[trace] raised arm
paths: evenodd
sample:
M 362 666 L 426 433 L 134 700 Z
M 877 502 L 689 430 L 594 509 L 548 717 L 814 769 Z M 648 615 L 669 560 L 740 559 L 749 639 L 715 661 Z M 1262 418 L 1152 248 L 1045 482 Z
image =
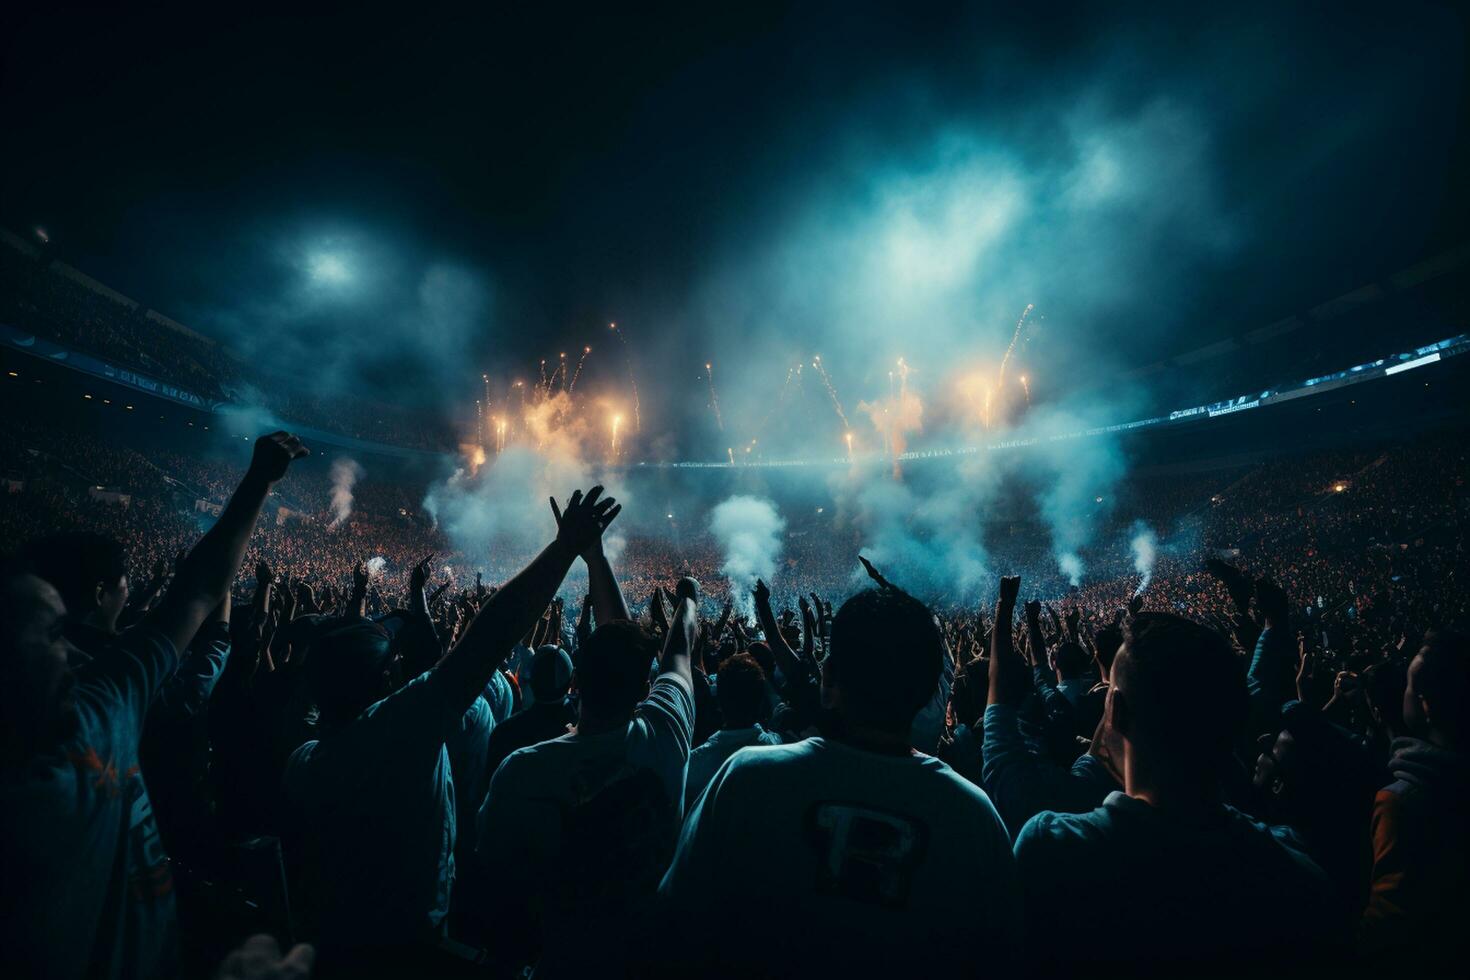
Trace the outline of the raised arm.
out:
M 265 499 L 274 483 L 284 476 L 291 461 L 307 456 L 309 452 L 296 437 L 285 432 L 277 432 L 257 439 L 251 463 L 243 479 L 213 527 L 200 540 L 184 560 L 173 582 L 158 605 L 142 621 L 166 636 L 178 651 L 185 649 L 211 611 L 217 608 L 228 594 Z
M 698 586 L 694 579 L 687 577 L 681 579 L 676 587 L 677 602 L 659 659 L 659 673 L 676 673 L 692 686 L 692 659 L 694 648 L 699 636 L 699 625 L 697 604 Z
M 754 605 L 759 623 L 774 657 L 788 684 L 797 685 L 807 677 L 806 666 L 791 648 L 782 634 L 771 606 L 769 589 L 761 579 L 757 579 L 753 592 Z
M 469 707 L 518 641 L 533 626 L 555 594 L 575 558 L 588 549 L 592 538 L 601 535 L 618 509 L 613 498 L 599 499 L 603 488 L 597 485 L 584 497 L 580 489 L 572 495 L 564 511 L 551 501 L 558 525 L 556 538 L 524 569 L 493 594 L 475 616 L 463 636 L 438 667 L 450 699 L 450 709 L 460 714 Z
M 1018 705 L 1030 689 L 1020 658 L 1014 653 L 1010 626 L 1014 615 L 1014 607 L 1019 591 L 1020 577 L 1001 577 L 999 594 L 995 612 L 995 625 L 990 634 L 988 705 Z M 1033 604 L 1027 603 L 1028 616 Z
M 597 624 L 603 624 L 618 620 L 631 620 L 632 618 L 610 563 L 604 552 L 601 535 L 598 535 L 590 546 L 581 556 L 588 569 L 589 583 L 588 597 L 592 604 Z M 606 521 L 610 523 L 620 510 L 620 505 L 616 505 L 609 510 Z

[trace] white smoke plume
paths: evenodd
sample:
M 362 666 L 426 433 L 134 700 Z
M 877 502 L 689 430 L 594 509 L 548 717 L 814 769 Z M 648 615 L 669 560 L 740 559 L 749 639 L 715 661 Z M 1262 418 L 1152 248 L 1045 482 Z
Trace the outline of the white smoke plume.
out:
M 1141 577 L 1134 594 L 1142 594 L 1150 584 L 1158 554 L 1158 541 L 1155 532 L 1142 521 L 1137 521 L 1132 525 L 1130 546 L 1133 556 L 1135 569 Z
M 330 472 L 331 484 L 331 509 L 334 516 L 328 527 L 335 530 L 351 515 L 354 499 L 353 488 L 363 474 L 363 468 L 356 460 L 343 456 L 333 460 Z
M 750 615 L 752 610 L 751 588 L 757 578 L 765 579 L 768 585 L 776 570 L 782 547 L 781 535 L 786 525 L 769 499 L 737 494 L 716 505 L 711 514 L 711 530 L 721 547 L 725 557 L 722 572 L 730 580 L 733 602 L 741 615 Z
M 1080 585 L 1081 577 L 1083 573 L 1083 564 L 1080 556 L 1073 552 L 1064 552 L 1057 555 L 1058 567 L 1067 578 L 1070 585 L 1075 587 Z
M 382 578 L 386 571 L 387 559 L 383 556 L 374 556 L 365 563 L 369 578 L 376 579 Z

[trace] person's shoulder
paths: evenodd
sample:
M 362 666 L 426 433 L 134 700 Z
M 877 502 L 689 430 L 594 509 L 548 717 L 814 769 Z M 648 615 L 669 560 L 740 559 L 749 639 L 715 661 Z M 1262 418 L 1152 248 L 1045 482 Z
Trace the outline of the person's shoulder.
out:
M 574 744 L 565 735 L 558 738 L 519 748 L 507 755 L 492 775 L 492 780 L 496 786 L 503 789 L 521 785 L 536 773 L 548 770 L 564 768 L 565 757 Z
M 319 740 L 310 740 L 297 747 L 288 757 L 282 772 L 281 787 L 286 796 L 299 797 L 309 793 L 317 778 L 315 762 L 318 758 Z
M 692 682 L 681 674 L 674 671 L 664 671 L 657 675 L 650 690 L 650 697 L 659 692 L 678 691 L 692 702 L 693 694 Z
M 1233 808 L 1227 807 L 1236 834 L 1249 837 L 1254 840 L 1263 855 L 1279 860 L 1314 878 L 1325 878 L 1325 874 L 1310 855 L 1306 843 L 1295 830 L 1288 826 L 1267 824 Z
M 936 787 L 942 786 L 959 801 L 965 801 L 994 813 L 994 806 L 988 794 L 980 787 L 970 780 L 963 776 L 947 763 L 935 756 L 921 756 L 923 771 L 933 774 L 928 777 Z
M 1038 853 L 1085 844 L 1103 836 L 1107 819 L 1104 806 L 1084 813 L 1064 813 L 1053 811 L 1043 811 L 1032 816 L 1022 827 L 1016 837 L 1015 850 L 1018 859 Z

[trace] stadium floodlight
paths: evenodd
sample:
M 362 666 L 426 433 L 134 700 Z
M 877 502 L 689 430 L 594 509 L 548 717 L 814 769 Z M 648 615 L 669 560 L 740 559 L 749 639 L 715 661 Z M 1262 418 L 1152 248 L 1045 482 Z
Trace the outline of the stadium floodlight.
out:
M 329 283 L 342 283 L 351 279 L 351 273 L 347 265 L 340 256 L 330 253 L 319 253 L 310 258 L 308 266 L 310 274 L 315 281 Z

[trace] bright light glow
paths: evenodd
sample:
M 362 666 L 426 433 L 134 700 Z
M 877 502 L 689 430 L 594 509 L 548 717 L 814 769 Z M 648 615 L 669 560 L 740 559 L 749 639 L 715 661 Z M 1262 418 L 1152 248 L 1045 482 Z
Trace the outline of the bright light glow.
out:
M 1340 493 L 1345 491 L 1347 488 L 1345 483 L 1339 482 L 1333 486 L 1334 492 Z
M 311 257 L 308 266 L 310 274 L 314 280 L 327 283 L 342 283 L 351 279 L 351 273 L 341 256 L 329 253 L 321 253 Z
M 1395 365 L 1384 370 L 1385 377 L 1391 375 L 1437 362 L 1442 359 L 1440 352 L 1435 352 L 1429 355 Z

